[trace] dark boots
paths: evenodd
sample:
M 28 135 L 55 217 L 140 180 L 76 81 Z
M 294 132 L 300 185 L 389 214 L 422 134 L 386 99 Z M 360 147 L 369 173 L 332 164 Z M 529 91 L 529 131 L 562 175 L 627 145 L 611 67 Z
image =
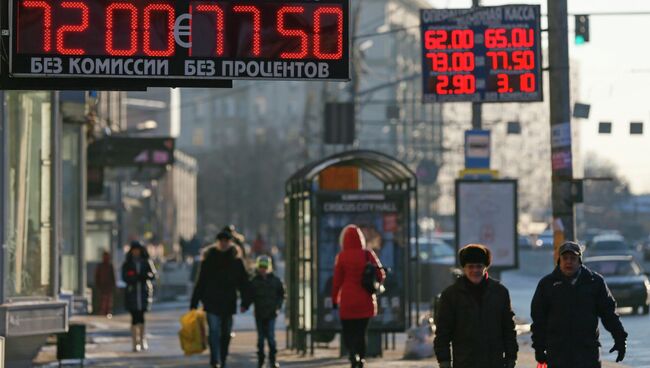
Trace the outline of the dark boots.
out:
M 280 368 L 280 364 L 276 362 L 276 359 L 274 354 L 270 354 L 269 359 L 269 367 L 272 368 Z M 258 352 L 258 368 L 264 368 L 265 357 L 264 354 L 259 354 Z

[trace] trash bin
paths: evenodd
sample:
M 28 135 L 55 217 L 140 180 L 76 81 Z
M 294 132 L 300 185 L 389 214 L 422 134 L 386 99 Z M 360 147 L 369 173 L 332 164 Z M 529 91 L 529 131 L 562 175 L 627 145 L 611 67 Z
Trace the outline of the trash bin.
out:
M 61 361 L 64 360 L 72 360 L 70 359 L 80 360 L 82 367 L 85 356 L 86 328 L 84 324 L 70 324 L 68 332 L 57 335 L 57 360 Z

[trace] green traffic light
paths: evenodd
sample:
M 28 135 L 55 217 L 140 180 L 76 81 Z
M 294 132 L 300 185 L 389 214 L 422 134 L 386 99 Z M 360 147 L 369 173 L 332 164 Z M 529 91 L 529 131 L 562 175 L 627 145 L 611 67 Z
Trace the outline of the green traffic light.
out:
M 575 38 L 575 44 L 577 45 L 581 45 L 585 43 L 585 39 L 584 36 L 580 35 L 576 35 Z

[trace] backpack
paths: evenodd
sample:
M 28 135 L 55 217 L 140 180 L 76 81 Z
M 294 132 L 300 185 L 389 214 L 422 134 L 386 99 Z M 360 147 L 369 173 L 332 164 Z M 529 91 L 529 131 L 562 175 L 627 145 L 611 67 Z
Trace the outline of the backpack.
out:
M 382 294 L 385 290 L 384 285 L 377 280 L 377 270 L 379 267 L 372 263 L 370 259 L 370 252 L 366 250 L 365 252 L 366 264 L 362 276 L 362 287 L 366 290 L 371 294 Z

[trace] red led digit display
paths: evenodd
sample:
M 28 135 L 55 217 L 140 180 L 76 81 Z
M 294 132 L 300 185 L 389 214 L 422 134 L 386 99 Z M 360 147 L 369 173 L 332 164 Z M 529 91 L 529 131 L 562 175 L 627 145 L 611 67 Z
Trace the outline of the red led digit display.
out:
M 285 29 L 285 17 L 293 13 L 297 13 L 301 14 L 305 11 L 304 7 L 298 6 L 285 6 L 278 11 L 277 30 L 284 36 L 299 38 L 300 42 L 299 51 L 295 52 L 284 52 L 279 56 L 282 58 L 294 58 L 301 59 L 307 56 L 308 52 L 308 37 L 305 31 L 297 29 Z
M 35 50 L 47 52 L 51 51 L 52 14 L 52 8 L 48 2 L 44 1 L 24 1 L 22 4 L 26 11 L 30 11 L 34 12 L 31 19 L 40 17 L 43 23 L 39 24 L 31 24 L 31 28 L 40 28 L 40 32 L 36 33 L 42 35 L 40 39 L 41 41 L 40 45 L 35 45 Z
M 502 28 L 488 28 L 485 32 L 485 46 L 488 48 L 529 48 L 533 46 L 535 42 L 535 32 L 533 29 L 517 28 L 508 29 Z
M 115 56 L 131 56 L 136 54 L 138 47 L 138 22 L 137 9 L 133 4 L 121 3 L 113 3 L 106 8 L 106 34 L 105 51 L 108 55 Z M 121 44 L 127 44 L 120 49 L 115 48 L 116 38 L 120 41 Z M 19 39 L 19 46 L 21 44 Z
M 345 80 L 349 78 L 348 51 L 348 0 L 267 0 L 263 2 L 245 0 L 12 0 L 13 33 L 11 32 L 11 74 L 23 76 L 70 75 L 92 75 L 102 77 L 129 75 L 138 76 L 188 76 L 209 79 L 267 78 L 274 79 L 328 79 Z M 467 68 L 468 59 L 458 56 L 450 62 L 460 68 Z M 467 44 L 469 35 L 457 34 L 453 44 Z
M 478 9 L 427 9 L 421 11 L 422 51 L 422 63 L 424 98 L 425 102 L 466 101 L 478 102 L 537 101 L 542 99 L 541 86 L 541 54 L 539 22 L 539 6 L 521 5 L 509 5 L 497 7 L 482 7 Z
M 474 32 L 470 29 L 458 29 L 450 31 L 440 30 L 432 30 L 426 31 L 424 35 L 425 41 L 425 47 L 428 49 L 469 49 L 474 47 Z
M 190 23 L 190 29 L 192 29 L 192 20 L 201 18 L 201 12 L 210 13 L 214 18 L 209 20 L 213 22 L 214 26 L 214 36 L 215 40 L 214 49 L 214 56 L 223 56 L 224 52 L 224 35 L 225 31 L 224 20 L 224 13 L 221 7 L 217 5 L 205 4 L 199 4 L 194 9 L 197 11 L 192 15 Z M 190 55 L 192 55 L 192 47 L 190 47 Z M 194 8 L 190 8 L 191 13 Z
M 144 18 L 143 47 L 144 52 L 147 56 L 166 57 L 171 56 L 175 50 L 174 34 L 173 33 L 175 17 L 175 9 L 169 4 L 154 4 L 147 5 L 144 9 Z M 152 18 L 162 14 L 163 18 L 163 22 L 167 22 L 167 27 L 163 28 L 167 32 L 156 32 L 159 30 L 152 25 Z M 157 38 L 152 35 L 161 36 L 164 40 L 166 37 L 166 44 L 162 49 L 156 48 L 152 45 Z
M 84 31 L 88 28 L 89 20 L 89 11 L 87 6 L 82 2 L 62 2 L 61 7 L 69 9 L 80 9 L 81 20 L 79 25 L 65 25 L 60 27 L 57 31 L 57 51 L 62 54 L 67 55 L 82 55 L 86 52 L 83 49 L 77 48 L 70 49 L 65 47 L 64 44 L 67 33 L 80 33 Z
M 110 2 L 95 0 L 60 2 L 56 0 L 18 0 L 17 53 L 22 54 L 49 54 L 108 56 L 141 56 L 164 57 L 173 56 L 177 50 L 174 32 L 176 21 L 181 12 L 191 14 L 192 46 L 189 53 L 193 56 L 339 60 L 343 57 L 344 33 L 343 5 L 307 3 L 303 5 L 285 5 L 281 3 L 240 3 L 200 0 L 196 1 L 184 0 L 188 8 L 179 10 L 181 1 L 163 0 L 152 1 L 140 0 L 125 0 Z M 56 34 L 56 48 L 52 47 L 52 36 Z

